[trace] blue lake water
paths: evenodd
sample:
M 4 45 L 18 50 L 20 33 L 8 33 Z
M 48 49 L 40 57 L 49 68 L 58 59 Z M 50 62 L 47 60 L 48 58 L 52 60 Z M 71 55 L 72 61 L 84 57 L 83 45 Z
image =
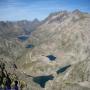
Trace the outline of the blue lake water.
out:
M 18 39 L 23 42 L 27 40 L 29 37 L 26 35 L 20 35 L 22 36 L 18 36 Z
M 33 81 L 38 84 L 43 88 L 44 88 L 47 81 L 55 79 L 54 78 L 54 76 L 50 75 L 46 76 L 38 76 L 33 78 Z
M 33 48 L 35 46 L 31 44 L 30 44 L 25 47 L 27 48 Z
M 57 74 L 65 72 L 70 66 L 71 68 L 71 65 L 66 65 L 68 66 L 63 67 L 56 71 L 57 73 Z
M 45 57 L 48 57 L 50 61 L 54 61 L 56 58 L 56 57 L 52 55 L 49 55 Z

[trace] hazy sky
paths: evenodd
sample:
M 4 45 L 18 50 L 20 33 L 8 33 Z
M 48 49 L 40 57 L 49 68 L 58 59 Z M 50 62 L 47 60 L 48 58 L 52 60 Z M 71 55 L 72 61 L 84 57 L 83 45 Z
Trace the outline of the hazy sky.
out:
M 78 9 L 82 11 L 89 12 L 90 14 L 90 0 L 0 0 L 0 21 L 3 20 L 12 20 L 10 21 L 17 20 L 24 20 L 22 19 L 33 20 L 35 18 L 41 19 L 40 20 L 45 18 L 46 17 L 52 12 L 63 10 L 66 10 L 71 11 L 75 9 Z

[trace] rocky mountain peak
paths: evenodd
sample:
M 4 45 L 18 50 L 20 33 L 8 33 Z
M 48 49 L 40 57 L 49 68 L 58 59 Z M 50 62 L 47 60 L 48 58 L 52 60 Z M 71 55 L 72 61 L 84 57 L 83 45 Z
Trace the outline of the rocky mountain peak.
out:
M 64 20 L 64 19 L 68 17 L 69 12 L 65 11 L 60 11 L 58 12 L 52 13 L 43 21 L 45 22 L 50 21 L 47 23 L 56 22 L 60 22 Z
M 71 13 L 75 13 L 80 14 L 82 12 L 78 9 L 76 9 Z
M 45 22 L 50 24 L 50 23 L 54 22 L 55 24 L 56 22 L 59 23 L 63 22 L 64 20 L 72 18 L 73 20 L 73 18 L 77 20 L 77 19 L 84 18 L 82 17 L 86 15 L 84 15 L 85 13 L 86 12 L 82 12 L 78 9 L 75 10 L 71 12 L 72 11 L 66 11 L 66 10 L 53 13 L 52 13 L 42 22 L 45 23 Z
M 31 22 L 35 23 L 39 23 L 40 21 L 36 18 Z

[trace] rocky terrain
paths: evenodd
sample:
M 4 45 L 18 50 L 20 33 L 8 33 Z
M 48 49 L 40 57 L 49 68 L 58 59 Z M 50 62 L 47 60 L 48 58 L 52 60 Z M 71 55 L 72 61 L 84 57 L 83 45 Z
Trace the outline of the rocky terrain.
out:
M 27 88 L 26 86 L 25 90 L 90 90 L 90 14 L 76 10 L 72 11 L 74 12 L 62 11 L 50 14 L 47 18 L 37 25 L 36 26 L 36 27 L 32 29 L 28 28 L 31 27 L 28 22 L 25 26 L 21 22 L 18 22 L 19 26 L 20 27 L 14 30 L 10 28 L 8 31 L 6 26 L 5 28 L 4 26 L 5 30 L 3 30 L 2 24 L 0 24 L 0 35 L 1 33 L 0 40 L 0 56 L 6 63 L 7 61 L 7 71 L 12 73 L 13 69 L 12 68 L 14 63 L 16 64 L 18 68 L 16 71 L 17 76 L 21 79 L 23 79 L 27 84 Z M 19 37 L 20 35 L 28 35 L 28 39 L 25 38 L 25 36 L 23 41 L 20 39 L 23 39 L 23 38 Z M 8 33 L 7 35 L 6 30 Z M 16 25 L 16 23 L 13 24 Z M 29 31 L 32 30 L 34 31 Z

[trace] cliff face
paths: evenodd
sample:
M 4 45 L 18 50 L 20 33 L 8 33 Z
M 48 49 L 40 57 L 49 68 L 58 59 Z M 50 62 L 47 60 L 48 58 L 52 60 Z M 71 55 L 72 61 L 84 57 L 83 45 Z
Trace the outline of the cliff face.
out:
M 63 11 L 55 13 L 50 14 L 46 19 L 42 21 L 40 25 L 36 28 L 36 30 L 32 32 L 28 39 L 24 42 L 18 43 L 13 38 L 13 41 L 11 45 L 11 50 L 10 48 L 7 56 L 10 55 L 10 57 L 14 57 L 16 61 L 14 62 L 16 63 L 18 67 L 18 71 L 23 74 L 19 77 L 25 79 L 28 85 L 27 85 L 30 90 L 89 90 L 90 88 L 90 72 L 89 68 L 90 70 L 89 64 L 90 66 L 90 31 L 90 14 L 82 12 L 78 10 L 76 10 L 72 12 Z M 8 51 L 6 44 L 3 44 L 3 51 L 7 50 Z M 41 87 L 41 81 L 43 81 L 45 82 L 43 87 Z M 47 76 L 48 80 L 47 81 L 43 80 L 42 77 L 46 78 Z M 8 43 L 10 40 L 9 38 Z M 5 56 L 4 53 L 3 56 Z M 54 78 L 49 78 L 52 77 Z M 30 87 L 29 85 L 30 83 Z

